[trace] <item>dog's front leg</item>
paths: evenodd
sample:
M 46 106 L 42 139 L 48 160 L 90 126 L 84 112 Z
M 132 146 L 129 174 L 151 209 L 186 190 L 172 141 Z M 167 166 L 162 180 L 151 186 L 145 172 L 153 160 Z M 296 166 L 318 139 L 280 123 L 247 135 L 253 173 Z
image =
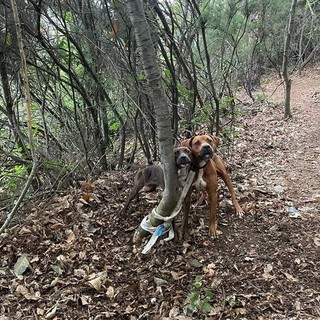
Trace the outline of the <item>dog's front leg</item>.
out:
M 181 230 L 182 230 L 182 237 L 183 239 L 187 239 L 188 235 L 188 218 L 190 210 L 191 203 L 192 187 L 191 187 L 186 196 L 183 203 L 183 214 Z
M 217 209 L 217 183 L 215 182 L 216 183 L 212 183 L 209 190 L 207 190 L 209 198 L 209 209 L 210 213 L 209 230 L 209 235 L 214 237 L 217 238 L 219 234 L 223 233 L 217 229 L 217 219 L 216 215 Z

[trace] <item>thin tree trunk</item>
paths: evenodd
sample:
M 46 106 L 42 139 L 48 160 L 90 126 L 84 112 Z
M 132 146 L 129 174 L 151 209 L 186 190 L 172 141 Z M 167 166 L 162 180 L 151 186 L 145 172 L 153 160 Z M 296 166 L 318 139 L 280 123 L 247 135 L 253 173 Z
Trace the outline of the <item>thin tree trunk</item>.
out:
M 290 104 L 291 82 L 292 82 L 288 74 L 289 54 L 289 50 L 291 38 L 292 27 L 295 14 L 296 4 L 297 4 L 297 0 L 292 0 L 292 2 L 289 14 L 289 20 L 288 22 L 284 45 L 283 61 L 282 70 L 282 74 L 284 79 L 285 87 L 285 118 L 289 118 L 292 117 Z
M 131 21 L 133 25 L 136 38 L 142 61 L 145 74 L 148 81 L 150 98 L 153 103 L 157 127 L 157 132 L 160 149 L 160 154 L 164 169 L 165 181 L 165 189 L 161 200 L 156 210 L 159 215 L 164 216 L 170 216 L 176 205 L 179 196 L 178 187 L 178 180 L 175 166 L 173 148 L 173 139 L 171 127 L 171 121 L 169 109 L 161 78 L 161 74 L 159 69 L 157 57 L 148 24 L 144 12 L 142 0 L 127 0 L 127 5 Z M 140 226 L 135 233 L 134 240 L 138 241 L 147 234 Z M 150 221 L 153 226 L 159 225 L 162 222 L 150 215 Z
M 20 129 L 17 118 L 14 111 L 13 104 L 13 100 L 10 87 L 7 70 L 5 56 L 4 52 L 0 49 L 0 76 L 3 89 L 4 98 L 5 102 L 5 111 L 3 108 L 2 110 L 8 118 L 9 121 L 12 127 L 12 131 L 15 137 L 16 142 L 18 146 L 22 149 L 22 153 L 27 157 L 28 153 L 23 140 L 23 134 Z
M 215 103 L 215 118 L 213 122 L 215 121 L 215 133 L 218 137 L 220 129 L 219 127 L 220 113 L 220 101 L 216 91 L 215 86 L 213 80 L 211 68 L 210 56 L 207 43 L 206 36 L 206 21 L 204 17 L 201 15 L 200 7 L 199 9 L 197 2 L 193 0 L 192 2 L 194 7 L 197 12 L 200 22 L 201 31 L 203 42 L 205 56 L 207 72 L 210 87 L 212 96 Z M 213 124 L 211 128 L 210 127 L 210 132 L 213 133 Z M 212 109 L 214 109 L 213 107 L 212 105 Z
M 298 71 L 300 76 L 301 76 L 303 60 L 303 52 L 304 54 L 303 46 L 303 42 L 305 30 L 307 14 L 308 6 L 307 2 L 305 5 L 302 21 L 302 24 L 299 41 L 299 52 L 298 67 Z
M 24 50 L 21 30 L 21 26 L 19 17 L 17 5 L 15 0 L 11 0 L 11 5 L 13 13 L 15 23 L 16 27 L 17 38 L 19 49 L 22 66 L 22 75 L 25 94 L 28 134 L 33 164 L 32 168 L 24 187 L 20 195 L 11 211 L 8 215 L 4 223 L 0 229 L 0 235 L 9 224 L 12 218 L 20 208 L 20 205 L 24 198 L 30 186 L 37 169 L 37 162 L 35 149 L 32 132 L 32 127 L 31 123 L 32 119 L 31 112 L 31 103 L 30 92 L 25 54 Z

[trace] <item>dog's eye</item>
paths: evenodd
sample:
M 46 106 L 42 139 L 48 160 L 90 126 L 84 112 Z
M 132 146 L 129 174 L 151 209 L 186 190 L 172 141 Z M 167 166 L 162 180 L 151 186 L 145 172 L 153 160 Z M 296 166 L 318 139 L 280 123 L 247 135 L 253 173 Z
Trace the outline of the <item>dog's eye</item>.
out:
M 198 146 L 202 143 L 198 140 L 194 142 L 195 147 L 196 146 Z

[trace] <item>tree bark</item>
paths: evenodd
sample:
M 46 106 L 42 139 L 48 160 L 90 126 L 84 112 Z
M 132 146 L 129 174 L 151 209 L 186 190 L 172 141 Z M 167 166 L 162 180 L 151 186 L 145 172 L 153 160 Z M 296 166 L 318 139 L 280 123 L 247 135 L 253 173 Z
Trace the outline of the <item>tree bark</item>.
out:
M 148 82 L 148 88 L 151 100 L 154 106 L 161 160 L 163 164 L 165 181 L 165 189 L 163 193 L 162 198 L 157 208 L 157 213 L 162 216 L 170 216 L 177 203 L 179 194 L 178 181 L 174 158 L 173 145 L 173 138 L 171 128 L 171 119 L 168 105 L 162 81 L 156 53 L 147 21 L 145 15 L 142 0 L 127 0 L 127 5 L 130 17 L 139 49 L 144 71 Z M 136 231 L 134 239 L 137 242 L 147 234 L 140 226 Z M 150 221 L 153 226 L 158 226 L 161 222 L 150 215 Z
M 297 0 L 292 0 L 291 6 L 289 14 L 289 20 L 288 22 L 284 45 L 283 61 L 282 70 L 282 74 L 284 79 L 285 87 L 285 118 L 290 118 L 292 117 L 290 104 L 291 82 L 291 78 L 290 80 L 288 73 L 289 55 L 289 50 L 291 38 L 292 27 L 295 14 L 296 4 L 297 4 Z

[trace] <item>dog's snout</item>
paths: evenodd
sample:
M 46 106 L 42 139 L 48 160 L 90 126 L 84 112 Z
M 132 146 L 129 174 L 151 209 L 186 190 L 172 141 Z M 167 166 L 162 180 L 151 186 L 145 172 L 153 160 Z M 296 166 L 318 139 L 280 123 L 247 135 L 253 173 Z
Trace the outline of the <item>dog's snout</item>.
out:
M 191 163 L 191 159 L 190 159 L 189 155 L 183 152 L 184 153 L 182 153 L 177 157 L 176 162 L 178 168 L 180 169 L 186 166 Z
M 213 154 L 213 150 L 210 144 L 208 143 L 204 143 L 201 148 L 201 150 L 199 154 L 199 156 L 203 157 L 203 158 L 208 160 L 208 159 L 212 158 Z
M 211 146 L 208 144 L 204 144 L 203 146 L 203 150 L 211 150 Z
M 191 160 L 189 156 L 185 154 L 181 154 L 178 159 L 179 164 L 180 163 L 187 164 L 191 162 Z

